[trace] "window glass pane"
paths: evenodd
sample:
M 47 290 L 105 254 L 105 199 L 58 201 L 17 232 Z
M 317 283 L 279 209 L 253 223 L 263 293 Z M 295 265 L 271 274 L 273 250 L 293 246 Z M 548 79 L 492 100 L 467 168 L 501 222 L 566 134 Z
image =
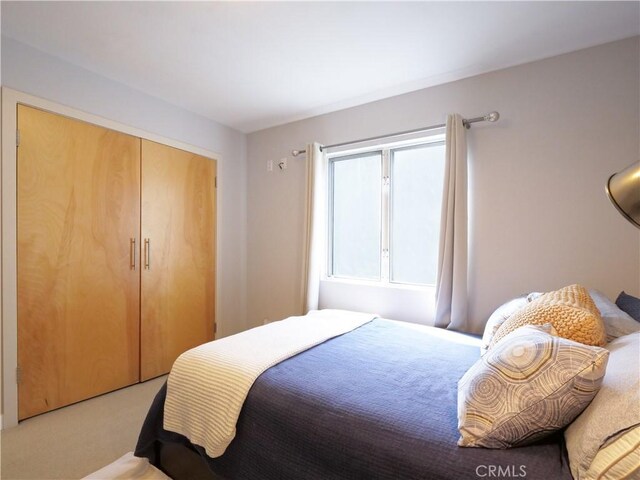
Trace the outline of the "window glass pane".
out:
M 436 280 L 441 210 L 443 188 L 445 147 L 442 143 L 397 150 L 392 152 L 391 176 L 391 258 L 391 282 L 434 285 Z
M 333 221 L 332 225 L 333 255 L 332 273 L 334 276 L 366 279 L 380 279 L 381 206 L 381 152 L 373 152 L 333 162 Z

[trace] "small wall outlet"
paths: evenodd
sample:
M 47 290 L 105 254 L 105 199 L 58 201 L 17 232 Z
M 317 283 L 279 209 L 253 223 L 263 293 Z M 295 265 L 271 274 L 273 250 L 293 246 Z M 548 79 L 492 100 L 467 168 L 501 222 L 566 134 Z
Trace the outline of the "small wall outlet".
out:
M 267 160 L 267 170 L 268 172 L 272 172 L 273 170 L 273 160 Z

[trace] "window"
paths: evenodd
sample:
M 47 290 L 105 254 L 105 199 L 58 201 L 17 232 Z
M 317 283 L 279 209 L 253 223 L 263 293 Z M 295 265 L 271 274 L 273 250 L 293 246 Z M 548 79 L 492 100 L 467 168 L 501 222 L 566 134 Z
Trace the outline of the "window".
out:
M 373 281 L 385 284 L 435 285 L 436 277 L 444 170 L 445 149 L 443 135 L 438 135 L 409 145 L 371 148 L 354 154 L 334 154 L 329 157 L 329 253 L 327 273 L 329 277 Z

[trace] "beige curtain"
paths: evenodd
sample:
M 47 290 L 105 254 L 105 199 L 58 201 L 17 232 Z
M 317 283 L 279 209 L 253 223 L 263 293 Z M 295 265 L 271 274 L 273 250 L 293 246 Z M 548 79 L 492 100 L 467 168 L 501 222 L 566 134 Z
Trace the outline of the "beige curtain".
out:
M 466 132 L 461 115 L 456 114 L 448 115 L 446 126 L 446 159 L 444 183 L 436 291 L 436 303 L 435 326 L 461 331 L 465 331 L 467 326 L 467 161 Z
M 326 182 L 327 170 L 326 157 L 321 150 L 319 143 L 313 143 L 306 146 L 306 180 L 305 225 L 303 252 L 303 259 L 301 313 L 304 314 L 311 310 L 318 309 L 320 279 L 326 241 L 325 237 L 326 227 Z

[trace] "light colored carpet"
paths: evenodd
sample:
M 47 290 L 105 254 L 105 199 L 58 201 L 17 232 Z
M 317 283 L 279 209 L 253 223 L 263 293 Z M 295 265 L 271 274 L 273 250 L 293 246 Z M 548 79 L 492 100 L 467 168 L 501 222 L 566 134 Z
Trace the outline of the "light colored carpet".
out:
M 1 463 L 1 478 L 9 480 L 29 479 L 34 480 L 68 480 L 79 479 L 109 464 L 128 452 L 134 450 L 140 428 L 155 395 L 167 378 L 165 376 L 110 393 L 23 421 L 16 427 L 1 431 L 0 447 Z

